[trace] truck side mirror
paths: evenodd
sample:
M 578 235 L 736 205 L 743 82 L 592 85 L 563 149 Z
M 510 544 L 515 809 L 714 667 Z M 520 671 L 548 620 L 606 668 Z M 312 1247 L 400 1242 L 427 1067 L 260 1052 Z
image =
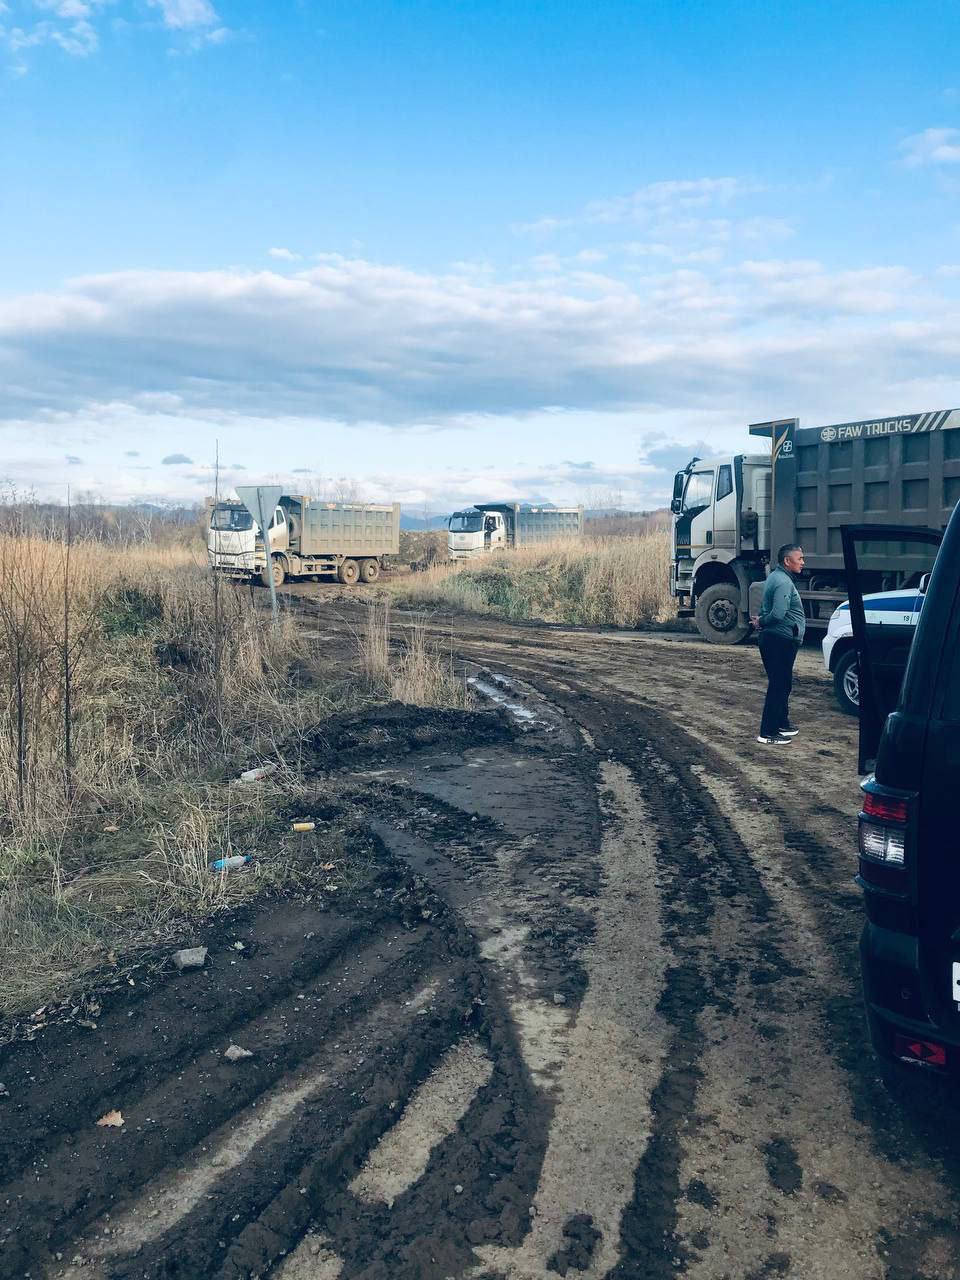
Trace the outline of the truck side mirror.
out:
M 926 573 L 921 576 L 918 591 L 919 589 L 919 594 L 924 595 L 927 591 L 931 577 L 931 573 Z

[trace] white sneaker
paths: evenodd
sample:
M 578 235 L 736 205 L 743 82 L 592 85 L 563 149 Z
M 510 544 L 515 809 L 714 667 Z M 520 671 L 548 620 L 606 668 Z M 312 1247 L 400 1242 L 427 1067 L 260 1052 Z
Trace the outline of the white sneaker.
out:
M 756 742 L 766 745 L 790 745 L 792 739 L 778 734 L 774 736 L 769 736 L 759 735 Z
M 798 735 L 800 729 L 793 727 L 782 728 L 778 731 L 780 736 L 783 737 L 792 738 Z

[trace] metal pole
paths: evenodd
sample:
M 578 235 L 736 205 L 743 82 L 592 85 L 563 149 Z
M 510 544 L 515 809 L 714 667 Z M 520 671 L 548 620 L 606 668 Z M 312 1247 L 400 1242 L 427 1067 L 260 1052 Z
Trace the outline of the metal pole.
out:
M 271 600 L 271 610 L 272 620 L 275 625 L 278 621 L 278 604 L 272 566 L 272 558 L 270 552 L 270 545 L 268 523 L 265 517 L 263 499 L 263 488 L 257 487 L 257 499 L 259 518 L 264 547 L 265 561 Z

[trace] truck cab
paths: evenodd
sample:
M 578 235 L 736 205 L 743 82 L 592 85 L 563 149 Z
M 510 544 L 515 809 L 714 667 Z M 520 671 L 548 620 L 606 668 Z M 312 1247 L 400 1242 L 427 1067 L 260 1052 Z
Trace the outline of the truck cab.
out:
M 263 563 L 263 543 L 259 529 L 249 509 L 240 501 L 224 500 L 214 504 L 211 510 L 207 542 L 210 568 L 238 577 L 251 576 L 259 571 Z M 287 550 L 289 545 L 289 528 L 284 508 L 277 505 L 269 526 L 269 538 L 272 552 Z
M 505 514 L 501 511 L 476 507 L 462 511 L 454 512 L 448 520 L 448 552 L 450 560 L 469 559 L 485 553 L 504 548 L 508 545 L 509 535 Z
M 678 600 L 680 616 L 694 616 L 703 637 L 716 643 L 737 643 L 749 632 L 749 586 L 764 577 L 764 553 L 769 554 L 770 456 L 740 454 L 693 460 L 675 476 L 671 509 L 673 513 L 671 592 Z

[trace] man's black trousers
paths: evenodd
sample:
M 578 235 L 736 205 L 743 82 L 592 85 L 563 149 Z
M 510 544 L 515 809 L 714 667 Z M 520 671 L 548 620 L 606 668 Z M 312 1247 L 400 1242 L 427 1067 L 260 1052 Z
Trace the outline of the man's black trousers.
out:
M 792 686 L 793 667 L 798 650 L 797 640 L 780 634 L 761 631 L 758 642 L 762 659 L 768 678 L 768 687 L 764 704 L 760 730 L 761 736 L 775 737 L 779 730 L 789 727 L 789 698 Z

